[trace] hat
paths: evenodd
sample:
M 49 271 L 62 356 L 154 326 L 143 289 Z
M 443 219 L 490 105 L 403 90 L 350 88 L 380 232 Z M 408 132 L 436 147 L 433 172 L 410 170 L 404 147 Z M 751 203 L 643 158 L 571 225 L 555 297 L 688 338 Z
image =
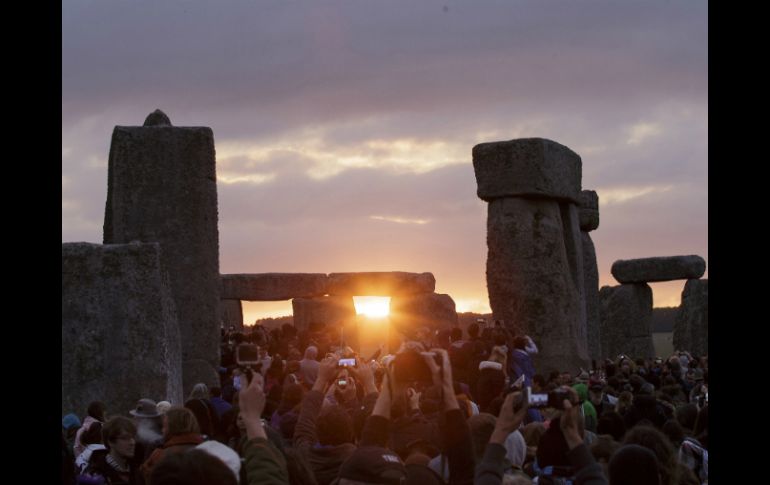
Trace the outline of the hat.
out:
M 139 418 L 152 418 L 159 417 L 161 414 L 157 410 L 157 406 L 156 402 L 150 399 L 140 399 L 137 404 L 135 409 L 128 412 L 133 416 Z
M 166 401 L 161 401 L 157 403 L 156 408 L 157 412 L 161 414 L 165 414 L 172 406 L 170 402 Z
M 199 444 L 195 447 L 219 459 L 234 473 L 237 480 L 239 480 L 240 476 L 241 461 L 239 455 L 234 450 L 219 442 L 214 440 L 209 440 Z
M 374 446 L 363 446 L 356 450 L 340 467 L 338 477 L 353 480 L 382 484 L 397 484 L 406 479 L 406 471 L 405 466 L 399 457 L 390 449 Z
M 67 430 L 68 430 L 74 427 L 78 428 L 81 427 L 81 422 L 77 415 L 70 413 L 62 418 L 62 427 Z

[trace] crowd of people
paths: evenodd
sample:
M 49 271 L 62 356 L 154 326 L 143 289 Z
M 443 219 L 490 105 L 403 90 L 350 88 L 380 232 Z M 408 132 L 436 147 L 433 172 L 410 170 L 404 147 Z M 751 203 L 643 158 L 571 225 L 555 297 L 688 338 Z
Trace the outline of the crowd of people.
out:
M 114 409 L 102 402 L 90 403 L 82 420 L 74 412 L 62 418 L 62 484 L 272 484 L 349 485 L 374 483 L 471 484 L 704 484 L 708 484 L 708 358 L 679 350 L 666 358 L 632 358 L 622 355 L 593 364 L 590 369 L 536 369 L 537 344 L 526 335 L 512 335 L 503 327 L 472 323 L 464 332 L 458 327 L 439 332 L 421 328 L 390 352 L 383 347 L 372 356 L 363 356 L 341 343 L 338 327 L 315 325 L 301 333 L 289 324 L 271 331 L 258 327 L 246 334 L 223 330 L 219 386 L 196 384 L 184 402 L 169 402 L 165 396 L 143 396 L 132 410 Z M 256 346 L 257 357 L 239 366 L 239 346 Z

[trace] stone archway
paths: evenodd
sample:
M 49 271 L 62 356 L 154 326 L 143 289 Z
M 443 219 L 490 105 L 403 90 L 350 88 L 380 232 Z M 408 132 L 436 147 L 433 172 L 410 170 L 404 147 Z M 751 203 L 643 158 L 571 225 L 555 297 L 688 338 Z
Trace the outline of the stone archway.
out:
M 674 347 L 702 355 L 707 353 L 708 331 L 708 279 L 700 279 L 705 272 L 706 264 L 702 257 L 695 255 L 683 256 L 657 257 L 615 261 L 612 266 L 611 272 L 620 285 L 603 287 L 600 291 L 602 352 L 604 357 L 612 358 L 622 353 L 635 357 L 651 357 L 655 355 L 652 337 L 652 290 L 647 283 L 687 279 L 674 328 Z

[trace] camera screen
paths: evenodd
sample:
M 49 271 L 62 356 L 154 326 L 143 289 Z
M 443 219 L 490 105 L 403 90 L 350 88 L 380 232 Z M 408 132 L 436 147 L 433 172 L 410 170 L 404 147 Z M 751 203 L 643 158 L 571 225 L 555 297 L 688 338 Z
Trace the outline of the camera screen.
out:
M 243 344 L 237 347 L 237 352 L 236 359 L 239 364 L 255 363 L 259 361 L 259 354 L 257 346 L 249 344 Z
M 355 358 L 342 358 L 344 359 L 339 359 L 338 366 L 340 367 L 344 367 L 349 366 L 354 367 L 356 364 Z
M 533 393 L 529 395 L 529 406 L 534 407 L 546 407 L 548 403 L 548 394 L 540 393 Z

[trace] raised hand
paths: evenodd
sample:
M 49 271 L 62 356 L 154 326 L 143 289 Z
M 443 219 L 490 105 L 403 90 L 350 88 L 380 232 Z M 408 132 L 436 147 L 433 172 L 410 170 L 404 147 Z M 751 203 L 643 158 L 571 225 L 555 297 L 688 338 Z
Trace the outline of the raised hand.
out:
M 565 387 L 564 389 L 569 389 L 571 396 L 570 400 L 565 399 L 563 402 L 564 409 L 561 415 L 560 422 L 560 427 L 570 450 L 584 442 L 580 431 L 581 425 L 580 405 L 573 403 L 578 403 L 579 399 L 577 393 L 574 389 Z
M 261 416 L 265 406 L 266 398 L 263 388 L 263 379 L 262 375 L 258 373 L 254 373 L 250 383 L 246 387 L 245 376 L 242 376 L 242 389 L 239 394 L 239 404 L 241 416 L 245 424 L 248 438 L 266 437 L 265 431 L 261 420 Z
M 503 444 L 510 433 L 518 429 L 526 416 L 528 406 L 528 402 L 522 402 L 524 394 L 520 392 L 513 392 L 508 394 L 502 406 L 491 437 L 490 438 L 490 443 L 494 443 Z

